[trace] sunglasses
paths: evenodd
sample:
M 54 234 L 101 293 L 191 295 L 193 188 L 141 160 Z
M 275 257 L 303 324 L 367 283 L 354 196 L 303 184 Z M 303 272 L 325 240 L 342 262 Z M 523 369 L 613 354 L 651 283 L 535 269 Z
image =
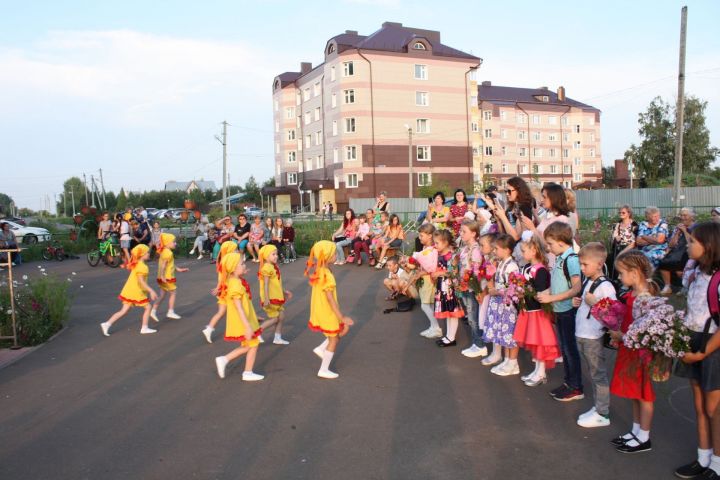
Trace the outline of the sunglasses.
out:
M 508 189 L 510 188 L 506 189 L 505 188 L 505 193 L 509 194 L 518 191 L 514 189 Z

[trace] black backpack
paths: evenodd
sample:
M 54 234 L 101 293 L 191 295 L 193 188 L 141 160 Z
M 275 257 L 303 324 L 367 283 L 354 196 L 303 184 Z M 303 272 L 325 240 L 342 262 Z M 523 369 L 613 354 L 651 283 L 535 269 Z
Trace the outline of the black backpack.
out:
M 569 288 L 572 288 L 572 284 L 571 277 L 569 271 L 568 262 L 570 258 L 575 257 L 575 258 L 579 258 L 577 254 L 575 253 L 571 253 L 566 257 L 562 260 L 563 264 L 562 266 L 563 272 L 564 275 L 568 284 Z
M 411 311 L 415 304 L 415 300 L 411 297 L 403 295 L 401 295 L 396 298 L 397 303 L 395 308 L 390 308 L 382 311 L 386 314 L 394 312 L 406 312 Z

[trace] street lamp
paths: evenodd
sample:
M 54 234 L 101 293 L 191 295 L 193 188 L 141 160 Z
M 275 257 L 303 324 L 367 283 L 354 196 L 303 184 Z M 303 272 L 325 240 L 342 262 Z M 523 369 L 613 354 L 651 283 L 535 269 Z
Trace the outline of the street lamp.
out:
M 408 133 L 408 167 L 409 183 L 408 187 L 409 189 L 408 198 L 411 199 L 413 198 L 413 188 L 412 157 L 412 138 L 413 134 L 412 129 L 408 124 L 403 124 Z

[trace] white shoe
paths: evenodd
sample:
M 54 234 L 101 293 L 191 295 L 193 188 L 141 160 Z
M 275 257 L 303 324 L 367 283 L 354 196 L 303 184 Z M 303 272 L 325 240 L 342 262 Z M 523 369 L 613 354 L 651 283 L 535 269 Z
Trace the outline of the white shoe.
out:
M 142 327 L 140 331 L 141 334 L 148 334 L 157 333 L 157 330 L 149 328 L 150 327 Z
M 156 309 L 151 309 L 150 316 L 155 322 L 159 322 L 159 319 L 157 315 Z
M 578 420 L 588 417 L 592 415 L 596 412 L 596 408 L 594 405 L 591 409 L 586 412 L 582 413 L 584 414 L 579 415 Z
M 495 374 L 504 368 L 508 360 L 507 359 L 503 359 L 502 361 L 491 369 L 491 373 Z
M 526 375 L 521 376 L 520 379 L 523 382 L 525 382 L 529 380 L 533 377 L 534 371 Z
M 242 380 L 250 382 L 263 380 L 264 376 L 251 371 L 249 372 L 243 372 L 242 376 Z
M 265 342 L 263 338 L 262 335 L 259 335 L 257 338 L 260 344 L 266 343 Z
M 660 296 L 671 296 L 672 294 L 672 288 L 667 285 L 660 291 Z
M 202 332 L 206 339 L 208 343 L 212 343 L 212 335 L 214 331 L 214 329 L 206 326 L 206 328 L 202 330 Z
M 225 370 L 228 363 L 228 360 L 223 356 L 219 357 L 216 357 L 215 361 L 216 361 L 217 372 L 219 377 L 222 379 L 226 378 L 225 377 Z
M 485 356 L 487 356 L 487 350 L 485 347 L 481 348 L 473 344 L 469 348 L 462 350 L 461 354 L 469 358 L 475 358 Z
M 177 314 L 173 311 L 166 313 L 166 317 L 170 319 L 181 319 L 182 317 Z
M 482 365 L 487 366 L 495 365 L 496 364 L 502 360 L 502 357 L 498 355 L 499 356 L 494 356 L 490 355 L 485 358 L 481 361 Z
M 201 254 L 200 254 L 197 259 L 197 260 L 201 260 L 203 259 L 203 255 Z
M 431 329 L 432 328 L 427 328 L 429 329 L 423 330 L 424 331 L 420 332 L 420 336 L 426 337 L 427 339 L 427 335 L 430 333 Z
M 426 337 L 431 339 L 436 338 L 440 338 L 443 336 L 442 329 L 438 327 L 434 328 L 430 328 L 429 330 L 430 330 Z
M 335 379 L 339 377 L 339 374 L 336 373 L 329 370 L 319 370 L 317 374 L 318 377 L 328 379 Z
M 193 248 L 189 253 L 189 255 L 193 255 L 195 253 L 195 249 Z
M 322 359 L 325 351 L 325 349 L 320 346 L 317 347 L 313 349 L 313 351 L 318 357 Z
M 540 377 L 532 376 L 529 379 L 524 382 L 526 386 L 532 387 L 536 387 L 542 384 L 548 383 L 547 382 L 547 377 L 545 376 Z
M 519 365 L 515 362 L 507 362 L 503 367 L 496 372 L 492 372 L 500 376 L 506 376 L 519 375 Z
M 104 336 L 110 336 L 109 332 L 110 324 L 106 322 L 104 322 L 100 324 Z
M 278 345 L 287 345 L 291 342 L 289 342 L 280 337 L 276 337 L 273 341 L 273 344 Z
M 610 421 L 608 417 L 603 416 L 596 412 L 591 413 L 593 414 L 584 417 L 580 417 L 577 421 L 577 424 L 582 427 L 587 428 L 605 427 L 610 425 Z

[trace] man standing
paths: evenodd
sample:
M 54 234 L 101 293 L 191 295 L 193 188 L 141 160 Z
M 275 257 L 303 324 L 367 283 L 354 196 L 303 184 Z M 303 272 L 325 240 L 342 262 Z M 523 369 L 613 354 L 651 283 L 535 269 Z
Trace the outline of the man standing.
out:
M 329 220 L 332 221 L 333 219 L 333 204 L 330 202 L 328 202 L 328 208 Z

